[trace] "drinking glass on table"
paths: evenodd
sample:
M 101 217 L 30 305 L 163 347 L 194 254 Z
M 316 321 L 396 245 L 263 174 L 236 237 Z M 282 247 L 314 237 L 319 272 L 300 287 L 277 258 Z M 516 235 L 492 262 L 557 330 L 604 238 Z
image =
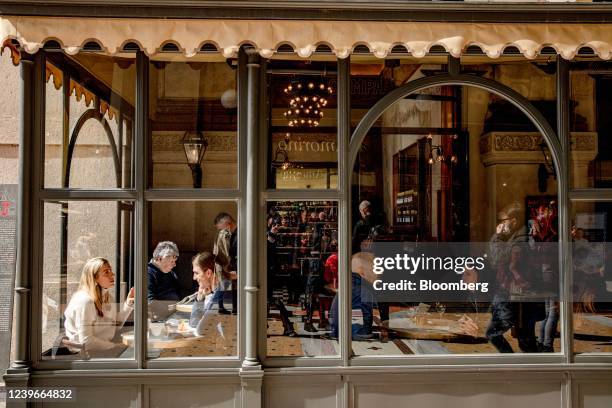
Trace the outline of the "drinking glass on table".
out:
M 436 302 L 435 307 L 436 305 L 436 309 L 438 312 L 440 320 L 442 320 L 444 314 L 446 310 L 446 305 L 440 302 Z

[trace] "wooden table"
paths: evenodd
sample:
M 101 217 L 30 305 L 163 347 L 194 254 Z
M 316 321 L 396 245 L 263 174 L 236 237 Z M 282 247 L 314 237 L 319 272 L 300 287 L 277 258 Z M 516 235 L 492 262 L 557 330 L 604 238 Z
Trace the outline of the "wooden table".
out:
M 221 356 L 237 356 L 237 315 L 215 315 L 207 321 L 204 330 L 204 335 L 200 336 L 196 335 L 193 328 L 183 332 L 171 332 L 162 336 L 152 336 L 149 332 L 148 345 L 149 350 L 156 350 L 155 358 L 159 352 L 158 357 L 198 357 Z M 128 346 L 132 346 L 134 341 L 134 332 L 128 332 L 122 335 L 122 342 Z M 188 315 L 179 311 L 170 317 L 179 320 L 188 320 Z M 219 328 L 222 327 L 222 334 Z
M 435 340 L 448 341 L 459 340 L 463 338 L 471 338 L 472 336 L 462 334 L 458 332 L 459 324 L 457 320 L 436 317 L 432 314 L 429 313 L 417 315 L 412 318 L 395 318 L 383 322 L 383 325 L 400 337 L 405 338 L 427 340 Z

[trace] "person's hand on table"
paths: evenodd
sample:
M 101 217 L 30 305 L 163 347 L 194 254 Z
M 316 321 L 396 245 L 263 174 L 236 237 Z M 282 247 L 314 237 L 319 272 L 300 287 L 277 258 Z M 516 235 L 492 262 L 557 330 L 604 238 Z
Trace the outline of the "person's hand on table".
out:
M 462 334 L 466 334 L 476 338 L 478 334 L 478 326 L 474 320 L 464 314 L 459 320 L 459 328 L 458 332 Z

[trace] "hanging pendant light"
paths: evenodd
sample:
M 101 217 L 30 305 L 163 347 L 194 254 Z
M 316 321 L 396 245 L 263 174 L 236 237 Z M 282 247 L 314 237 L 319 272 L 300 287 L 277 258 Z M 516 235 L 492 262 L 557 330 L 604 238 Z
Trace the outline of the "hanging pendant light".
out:
M 284 89 L 284 93 L 289 97 L 288 109 L 283 114 L 287 121 L 288 127 L 315 127 L 319 126 L 320 122 L 324 117 L 324 110 L 328 103 L 329 96 L 333 94 L 333 88 L 325 84 L 323 80 L 317 81 L 308 80 L 310 81 L 294 80 Z

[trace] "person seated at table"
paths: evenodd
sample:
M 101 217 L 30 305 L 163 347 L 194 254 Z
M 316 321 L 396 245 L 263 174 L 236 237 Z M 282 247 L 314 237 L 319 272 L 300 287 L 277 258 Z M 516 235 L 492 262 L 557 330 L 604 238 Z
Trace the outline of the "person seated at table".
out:
M 152 259 L 148 263 L 147 270 L 148 284 L 147 282 L 148 291 L 147 296 L 151 317 L 155 320 L 162 319 L 168 315 L 169 311 L 168 307 L 172 304 L 177 302 L 181 298 L 179 294 L 179 278 L 173 270 L 176 265 L 176 261 L 179 255 L 178 248 L 174 242 L 168 241 L 163 241 L 158 243 L 153 253 Z
M 363 324 L 354 323 L 352 326 L 352 340 L 365 340 L 373 338 L 372 330 L 373 322 L 373 304 L 374 300 L 371 287 L 371 283 L 377 278 L 373 271 L 373 254 L 368 252 L 360 252 L 353 255 L 351 260 L 352 278 L 352 309 L 360 309 L 363 317 Z M 338 317 L 338 297 L 337 293 L 332 302 L 330 314 L 331 328 L 332 328 L 330 336 L 336 338 L 338 337 L 338 328 L 339 324 Z
M 197 335 L 203 335 L 205 331 L 207 321 L 213 316 L 219 314 L 212 311 L 212 306 L 214 302 L 216 291 L 219 290 L 217 274 L 215 272 L 216 256 L 208 252 L 200 252 L 192 260 L 193 280 L 198 283 L 198 290 L 195 294 L 195 301 L 192 309 L 189 323 L 191 327 L 195 327 Z
M 322 330 L 328 329 L 329 321 L 325 314 L 326 314 L 326 309 L 331 307 L 330 303 L 323 304 L 327 301 L 329 303 L 329 299 L 333 299 L 337 293 L 338 289 L 338 254 L 334 251 L 327 259 L 324 264 L 323 280 L 323 284 L 319 294 L 319 316 L 320 314 L 319 329 Z M 328 315 L 331 313 L 329 310 Z
M 72 297 L 64 313 L 65 317 L 65 334 L 71 342 L 82 344 L 90 355 L 115 357 L 125 348 L 122 344 L 114 341 L 117 330 L 121 328 L 133 309 L 134 299 L 134 288 L 131 288 L 126 300 L 123 305 L 122 310 L 117 310 L 117 304 L 111 303 L 109 289 L 114 287 L 114 274 L 108 261 L 100 256 L 86 261 L 82 271 L 78 290 Z

